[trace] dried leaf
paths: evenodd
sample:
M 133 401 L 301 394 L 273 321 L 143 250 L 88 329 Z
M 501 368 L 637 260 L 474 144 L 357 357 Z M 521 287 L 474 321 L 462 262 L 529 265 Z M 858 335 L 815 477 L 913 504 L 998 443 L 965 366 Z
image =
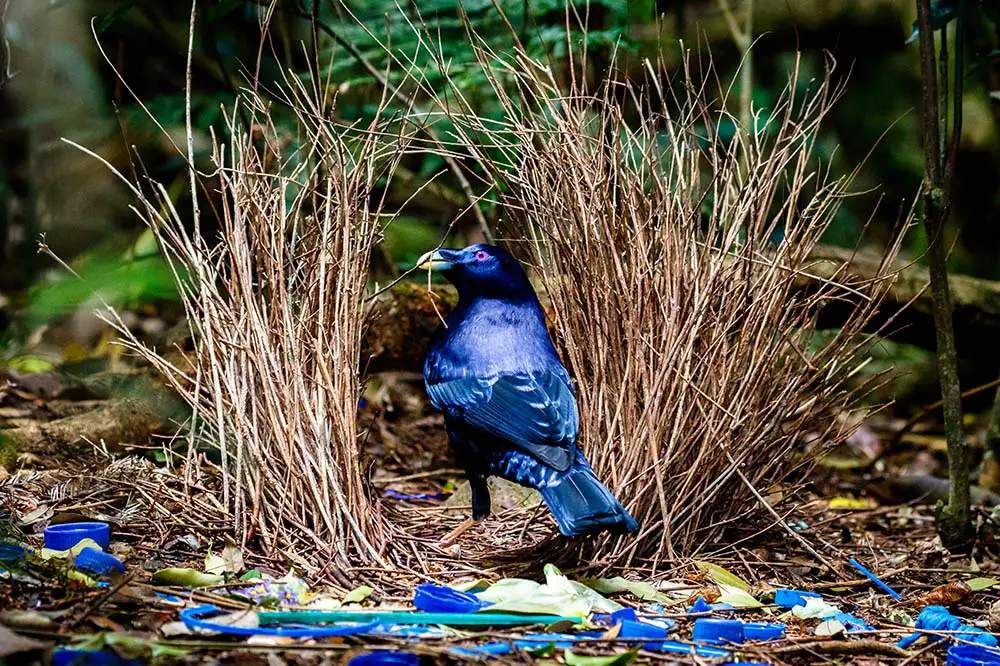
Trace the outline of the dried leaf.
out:
M 712 581 L 718 585 L 726 585 L 747 592 L 749 591 L 750 587 L 749 583 L 720 566 L 707 562 L 695 560 L 693 564 L 709 576 Z
M 941 585 L 920 596 L 915 603 L 916 607 L 921 607 L 933 605 L 940 606 L 948 606 L 957 604 L 965 600 L 971 595 L 973 591 L 968 583 L 964 581 L 953 581 L 953 582 Z
M 21 636 L 0 624 L 0 658 L 15 654 L 44 648 L 46 644 L 36 640 Z
M 872 498 L 859 498 L 835 497 L 830 500 L 828 508 L 832 510 L 843 510 L 848 511 L 877 509 L 878 503 Z
M 207 574 L 194 569 L 172 567 L 157 571 L 152 574 L 152 582 L 167 585 L 172 585 L 189 588 L 200 587 L 204 587 L 223 583 L 225 579 L 222 575 Z
M 675 600 L 659 591 L 650 584 L 645 582 L 631 581 L 621 577 L 612 578 L 589 578 L 581 579 L 581 583 L 603 594 L 610 594 L 627 592 L 642 600 L 653 601 L 664 603 L 671 603 Z
M 223 549 L 221 555 L 215 555 L 209 552 L 205 560 L 205 571 L 210 574 L 226 574 L 224 573 L 236 574 L 240 573 L 245 567 L 243 556 L 241 550 L 231 541 L 227 540 L 227 544 Z

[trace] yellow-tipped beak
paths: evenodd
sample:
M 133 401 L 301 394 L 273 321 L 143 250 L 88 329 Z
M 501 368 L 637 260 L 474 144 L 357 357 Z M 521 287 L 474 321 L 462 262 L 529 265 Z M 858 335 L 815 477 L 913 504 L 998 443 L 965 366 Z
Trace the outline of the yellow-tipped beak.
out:
M 445 270 L 449 268 L 454 264 L 446 259 L 437 251 L 427 253 L 420 257 L 417 263 L 417 268 L 430 271 L 437 270 Z

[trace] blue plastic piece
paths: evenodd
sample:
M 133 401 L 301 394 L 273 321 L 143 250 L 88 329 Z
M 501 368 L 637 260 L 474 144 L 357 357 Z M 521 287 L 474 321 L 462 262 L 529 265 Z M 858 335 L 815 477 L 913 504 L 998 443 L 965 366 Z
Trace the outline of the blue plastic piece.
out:
M 820 594 L 812 592 L 788 589 L 780 589 L 775 591 L 775 604 L 782 608 L 790 609 L 796 606 L 803 606 L 807 604 L 806 599 L 810 597 L 817 598 L 821 598 Z
M 1000 651 L 976 645 L 962 644 L 956 644 L 949 648 L 947 652 L 947 666 L 996 666 L 1000 665 Z
M 52 666 L 140 666 L 143 662 L 137 659 L 126 659 L 113 652 L 106 650 L 93 651 L 64 648 L 58 648 L 53 651 L 51 662 Z
M 110 528 L 107 523 L 97 522 L 80 522 L 78 523 L 68 523 L 50 526 L 44 529 L 44 547 L 60 551 L 67 550 L 78 544 L 82 540 L 88 538 L 96 542 L 101 548 L 106 550 L 110 544 Z
M 863 575 L 870 579 L 873 583 L 895 599 L 898 600 L 902 600 L 902 596 L 862 565 L 855 558 L 851 558 L 847 561 Z
M 614 625 L 624 621 L 637 621 L 638 617 L 634 609 L 627 607 L 614 612 L 610 616 L 611 624 Z
M 690 655 L 692 652 L 699 656 L 709 658 L 723 658 L 729 656 L 729 651 L 721 648 L 715 647 L 696 645 L 674 641 L 664 641 L 659 643 L 648 643 L 644 644 L 643 648 L 650 651 L 654 651 Z
M 5 542 L 0 542 L 0 561 L 8 561 L 22 559 L 25 555 L 25 550 L 20 544 Z
M 687 613 L 691 614 L 696 613 L 711 612 L 712 608 L 706 601 L 703 596 L 699 596 L 692 606 L 688 609 Z
M 378 622 L 372 621 L 334 626 L 321 626 L 246 627 L 229 626 L 207 620 L 202 617 L 220 611 L 213 605 L 203 605 L 181 610 L 180 619 L 190 629 L 205 629 L 225 634 L 246 636 L 257 635 L 280 636 L 298 638 L 312 638 L 342 636 L 363 634 L 378 626 Z
M 75 558 L 74 565 L 77 569 L 103 576 L 108 576 L 113 570 L 122 573 L 126 570 L 123 563 L 113 556 L 91 547 L 87 547 L 82 549 Z
M 693 634 L 693 640 L 697 642 L 704 642 L 716 644 L 723 643 L 744 643 L 744 624 L 741 620 L 706 618 L 699 618 L 694 621 Z
M 449 654 L 462 657 L 473 658 L 479 658 L 479 659 L 505 655 L 513 651 L 513 647 L 510 643 L 500 642 L 495 642 L 469 647 L 453 647 L 448 650 Z
M 743 631 L 744 639 L 749 640 L 764 641 L 781 639 L 785 637 L 786 626 L 782 623 L 770 622 L 744 622 Z
M 876 629 L 854 614 L 843 612 L 826 619 L 838 620 L 846 629 L 847 633 L 854 633 L 868 631 L 873 631 Z
M 419 658 L 416 654 L 405 652 L 401 652 L 386 650 L 381 650 L 353 657 L 348 663 L 348 666 L 417 666 L 419 663 Z
M 954 634 L 955 638 L 989 647 L 997 647 L 998 643 L 995 637 L 979 628 L 962 623 L 960 619 L 954 616 L 944 606 L 927 606 L 919 613 L 914 627 L 927 631 L 944 631 L 955 632 L 960 631 L 965 633 Z M 941 640 L 940 636 L 927 635 L 920 632 L 916 632 L 903 638 L 897 643 L 897 647 L 907 648 L 926 635 L 929 640 L 934 641 Z
M 413 603 L 417 609 L 424 612 L 445 613 L 470 613 L 478 611 L 490 604 L 481 600 L 473 594 L 459 591 L 448 587 L 431 584 L 422 584 L 417 586 L 414 596 Z

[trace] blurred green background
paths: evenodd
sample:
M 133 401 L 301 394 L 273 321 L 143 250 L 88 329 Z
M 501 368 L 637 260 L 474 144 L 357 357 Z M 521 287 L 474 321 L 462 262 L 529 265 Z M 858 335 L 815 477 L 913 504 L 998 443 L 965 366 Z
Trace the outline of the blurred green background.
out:
M 109 170 L 65 142 L 64 137 L 89 147 L 129 176 L 136 165 L 164 184 L 184 211 L 186 173 L 168 138 L 182 145 L 186 49 L 190 3 L 173 0 L 12 0 L 3 26 L 10 79 L 0 90 L 0 303 L 3 307 L 1 363 L 25 364 L 28 352 L 52 356 L 69 344 L 93 346 L 100 328 L 84 315 L 57 336 L 46 325 L 76 316 L 99 293 L 114 305 L 141 310 L 171 302 L 172 280 L 141 224 L 129 210 L 130 194 Z M 868 224 L 863 244 L 883 245 L 917 193 L 922 174 L 918 45 L 907 42 L 916 12 L 912 0 L 756 0 L 753 4 L 753 102 L 765 110 L 784 86 L 799 51 L 803 80 L 822 76 L 829 57 L 837 62 L 836 77 L 847 79 L 846 91 L 824 128 L 818 153 L 838 174 L 866 162 L 855 188 L 865 194 L 846 200 L 825 241 L 853 248 Z M 381 89 L 357 56 L 384 72 L 386 56 L 369 31 L 401 53 L 413 52 L 417 38 L 407 23 L 423 24 L 441 40 L 442 54 L 467 98 L 489 114 L 491 96 L 467 46 L 464 18 L 496 49 L 509 49 L 513 37 L 491 0 L 438 0 L 349 3 L 298 1 L 199 0 L 193 67 L 195 146 L 203 160 L 210 145 L 210 128 L 224 138 L 223 108 L 230 108 L 236 92 L 256 75 L 263 84 L 280 80 L 283 69 L 304 76 L 310 58 L 333 62 L 339 93 L 336 113 L 349 122 L 372 115 Z M 958 161 L 955 203 L 949 234 L 957 240 L 950 266 L 955 272 L 1000 280 L 1000 247 L 996 233 L 1000 171 L 1000 71 L 998 27 L 989 18 L 991 0 L 970 3 L 963 133 Z M 618 70 L 642 76 L 643 58 L 662 59 L 676 71 L 683 49 L 713 58 L 723 80 L 732 79 L 742 55 L 724 21 L 723 5 L 742 17 L 749 0 L 596 0 L 570 3 L 571 24 L 586 23 L 591 80 L 607 66 L 616 50 Z M 388 229 L 377 267 L 386 274 L 411 266 L 417 256 L 438 243 L 467 201 L 439 157 L 415 154 L 406 160 L 389 197 L 401 205 L 434 174 L 446 172 L 408 205 L 403 217 Z M 575 26 L 566 40 L 567 10 L 563 0 L 496 0 L 530 53 L 564 68 L 568 43 L 577 44 L 583 33 Z M 86 281 L 74 282 L 36 247 L 41 233 L 54 252 L 71 263 Z M 452 231 L 455 244 L 481 239 L 471 214 Z M 907 255 L 919 258 L 926 244 L 922 232 L 915 229 L 906 240 Z M 167 133 L 165 137 L 133 97 L 140 98 Z M 265 13 L 273 14 L 262 49 L 261 27 Z M 440 74 L 430 65 L 423 73 L 432 84 Z M 495 222 L 499 212 L 484 206 L 485 218 Z M 396 66 L 389 77 L 399 83 L 404 77 Z

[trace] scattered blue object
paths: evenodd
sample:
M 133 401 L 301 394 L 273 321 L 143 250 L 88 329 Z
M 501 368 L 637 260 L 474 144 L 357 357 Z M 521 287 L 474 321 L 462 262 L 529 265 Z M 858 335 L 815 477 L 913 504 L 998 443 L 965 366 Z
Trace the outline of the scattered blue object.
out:
M 203 617 L 220 611 L 215 605 L 203 605 L 181 610 L 180 619 L 190 629 L 201 629 L 219 632 L 225 634 L 246 636 L 257 635 L 279 636 L 297 638 L 312 638 L 342 636 L 363 634 L 373 629 L 378 625 L 377 621 L 360 622 L 335 626 L 320 626 L 244 627 L 231 626 L 214 622 Z
M 417 586 L 412 604 L 420 611 L 439 613 L 470 613 L 478 611 L 492 604 L 483 601 L 474 595 L 443 586 L 431 584 L 422 584 Z
M 807 604 L 806 599 L 810 597 L 817 598 L 821 598 L 820 594 L 806 591 L 787 589 L 780 589 L 775 591 L 775 604 L 782 608 L 790 609 L 796 606 L 803 606 Z
M 125 571 L 125 565 L 119 560 L 113 556 L 91 547 L 85 547 L 75 556 L 74 565 L 77 569 L 103 576 L 108 576 L 113 570 L 122 573 Z
M 96 542 L 101 548 L 106 550 L 110 544 L 110 528 L 107 523 L 97 522 L 77 522 L 50 526 L 44 529 L 44 544 L 45 548 L 62 551 L 70 549 L 84 539 L 89 538 Z
M 863 575 L 888 594 L 897 600 L 901 600 L 902 596 L 865 567 L 859 563 L 856 559 L 851 558 L 847 561 Z
M 962 644 L 957 644 L 950 647 L 947 652 L 947 666 L 996 666 L 1000 665 L 1000 651 L 976 645 Z
M 689 655 L 693 653 L 698 656 L 709 658 L 723 658 L 729 656 L 729 651 L 721 648 L 715 647 L 695 645 L 676 641 L 664 641 L 661 643 L 647 643 L 643 646 L 646 650 Z
M 749 640 L 764 641 L 782 639 L 785 635 L 786 625 L 782 623 L 770 622 L 743 622 L 743 633 L 744 639 Z
M 113 652 L 106 650 L 82 650 L 66 648 L 58 648 L 53 651 L 51 662 L 52 666 L 140 666 L 143 662 L 137 659 L 126 659 Z
M 20 544 L 5 542 L 0 542 L 0 561 L 8 561 L 20 559 L 25 556 L 25 550 Z
M 927 631 L 965 632 L 952 635 L 955 638 L 989 647 L 997 647 L 998 643 L 995 637 L 979 628 L 962 623 L 960 619 L 953 615 L 944 606 L 926 606 L 919 614 L 915 624 L 915 628 Z M 926 635 L 929 640 L 933 641 L 942 640 L 941 636 L 928 635 L 920 632 L 916 632 L 901 639 L 896 645 L 901 648 L 907 648 Z
M 624 621 L 639 621 L 635 609 L 626 607 L 614 612 L 610 615 L 611 625 L 614 625 Z
M 692 634 L 694 642 L 704 642 L 717 644 L 726 642 L 731 643 L 744 643 L 744 624 L 741 620 L 708 618 L 699 618 L 695 620 Z
M 384 496 L 396 499 L 407 500 L 436 500 L 443 499 L 445 495 L 441 491 L 434 493 L 424 493 L 410 494 L 404 493 L 391 489 L 386 489 L 384 492 Z
M 420 663 L 418 655 L 411 653 L 386 650 L 381 650 L 353 657 L 348 663 L 348 666 L 416 666 Z
M 687 611 L 688 614 L 709 612 L 712 610 L 711 605 L 708 604 L 702 596 L 699 596 L 692 606 Z
M 876 629 L 862 619 L 850 613 L 843 612 L 826 619 L 836 620 L 843 624 L 848 634 L 867 631 L 873 631 Z

